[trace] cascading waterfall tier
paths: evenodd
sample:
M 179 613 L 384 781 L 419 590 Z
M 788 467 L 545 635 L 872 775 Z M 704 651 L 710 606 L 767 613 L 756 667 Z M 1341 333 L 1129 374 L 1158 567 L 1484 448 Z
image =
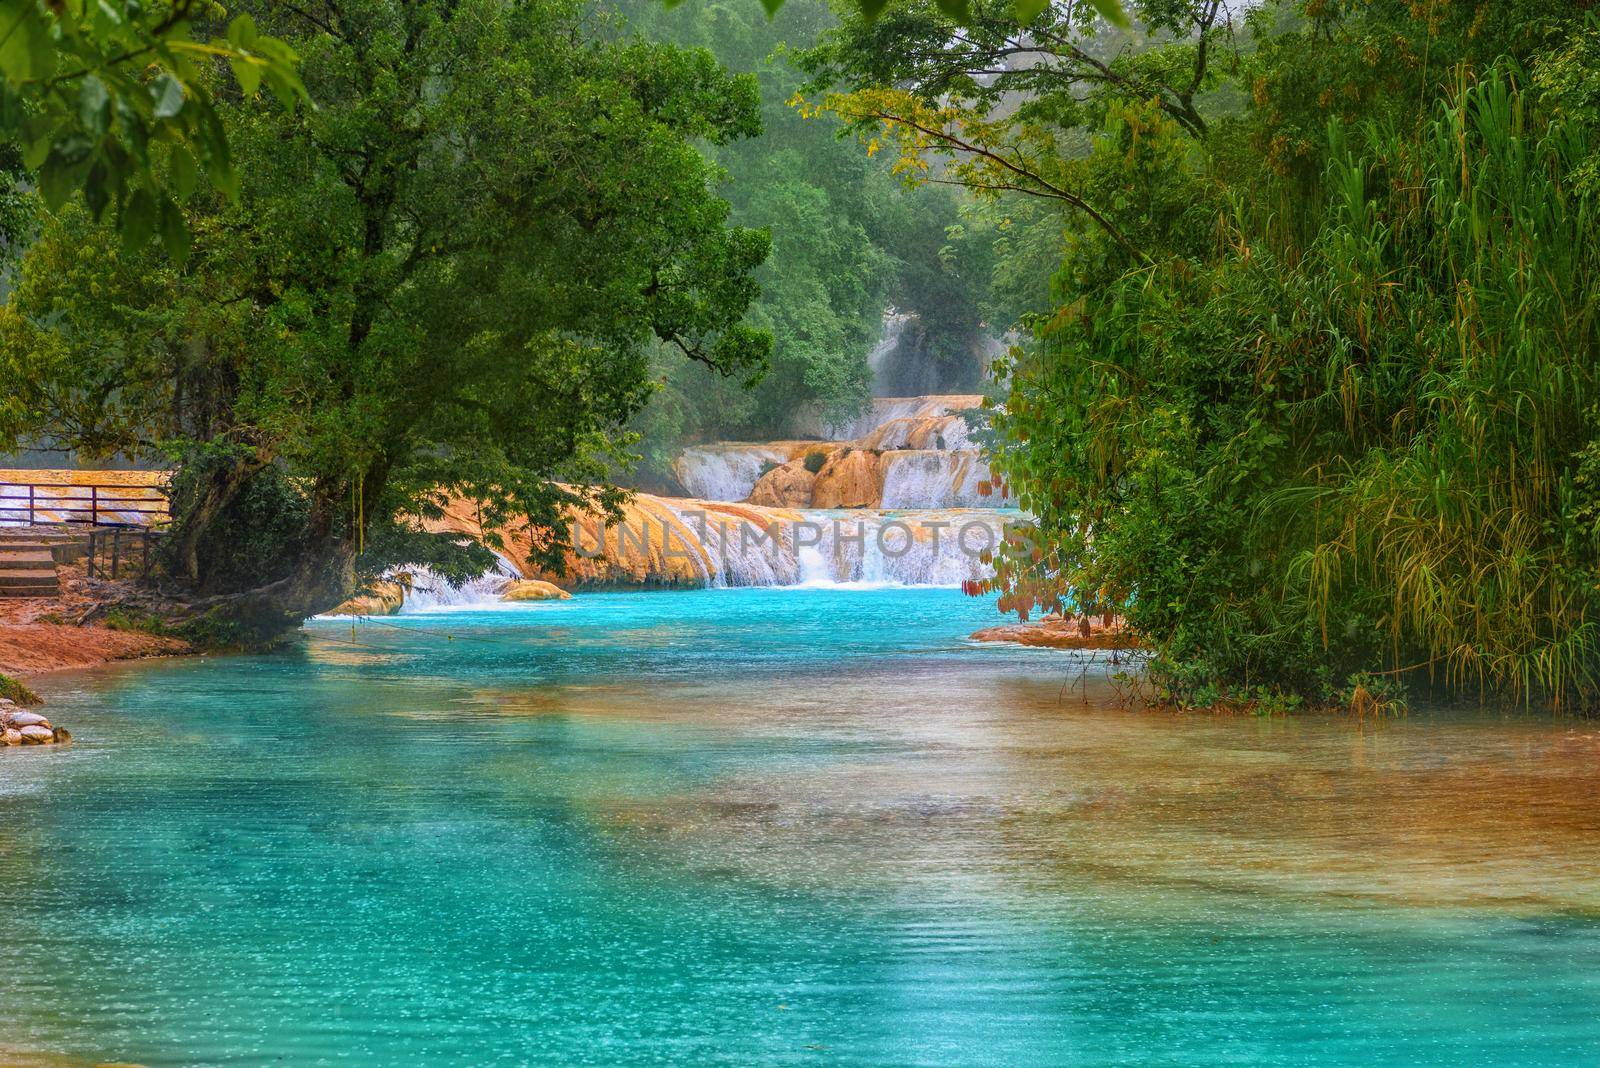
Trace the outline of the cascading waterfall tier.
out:
M 825 439 L 699 445 L 686 449 L 674 465 L 679 480 L 692 496 L 678 499 L 637 492 L 612 518 L 576 509 L 568 513 L 567 547 L 558 570 L 520 566 L 486 582 L 502 584 L 511 576 L 550 581 L 571 589 L 839 585 L 956 586 L 992 575 L 991 555 L 1006 537 L 1006 528 L 1026 518 L 1011 506 L 975 444 L 965 413 L 981 406 L 979 395 L 875 398 L 869 411 L 845 426 L 829 428 Z M 468 502 L 456 502 L 428 527 L 481 539 L 476 509 Z M 509 561 L 532 559 L 534 546 L 548 544 L 549 532 L 516 526 L 500 532 Z M 450 604 L 495 592 L 483 586 L 431 593 L 431 604 Z
M 921 450 L 897 450 L 883 453 L 881 504 L 884 508 L 923 508 L 956 507 L 981 508 L 999 499 L 991 472 L 976 450 L 942 452 Z
M 852 420 L 826 427 L 826 436 L 834 440 L 858 440 L 864 438 L 878 428 L 892 421 L 901 419 L 920 420 L 934 419 L 981 407 L 983 397 L 977 394 L 951 394 L 908 397 L 874 397 L 866 411 Z
M 962 508 L 1007 507 L 1005 489 L 993 476 L 977 448 L 965 413 L 978 407 L 983 399 L 975 395 L 875 398 L 870 409 L 848 425 L 833 427 L 830 440 L 707 444 L 686 449 L 674 465 L 681 483 L 697 499 L 794 508 Z
M 828 584 L 956 585 L 989 576 L 987 557 L 1003 540 L 1007 526 L 1023 518 L 1019 512 L 991 509 L 828 510 L 767 508 L 739 503 L 704 501 L 637 494 L 623 506 L 620 518 L 607 519 L 588 513 L 572 513 L 567 534 L 571 542 L 558 571 L 527 567 L 518 569 L 519 577 L 542 579 L 575 589 L 687 587 L 785 586 Z M 448 504 L 441 519 L 429 522 L 430 528 L 480 538 L 476 509 L 468 502 Z M 509 559 L 527 560 L 540 532 L 516 526 L 501 532 Z
M 674 463 L 674 471 L 679 481 L 693 498 L 708 500 L 741 501 L 747 498 L 762 475 L 772 468 L 788 462 L 811 447 L 827 445 L 823 442 L 797 441 L 764 443 L 718 443 L 687 448 Z
M 390 576 L 404 579 L 405 597 L 402 611 L 407 612 L 481 606 L 500 603 L 503 592 L 523 575 L 510 560 L 496 553 L 496 568 L 480 577 L 457 586 L 425 567 L 407 567 L 402 575 Z
M 894 585 L 955 586 L 985 577 L 991 572 L 986 557 L 998 547 L 1010 517 L 992 510 L 798 510 L 792 515 L 772 514 L 759 523 L 752 517 L 679 506 L 680 514 L 696 535 L 685 548 L 704 557 L 708 586 Z

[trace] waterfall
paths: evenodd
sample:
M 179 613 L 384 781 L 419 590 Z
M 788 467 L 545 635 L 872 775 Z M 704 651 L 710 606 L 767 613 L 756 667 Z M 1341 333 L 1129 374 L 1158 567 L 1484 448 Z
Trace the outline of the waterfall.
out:
M 884 425 L 897 420 L 927 420 L 949 416 L 962 410 L 980 407 L 982 395 L 970 394 L 907 397 L 873 397 L 869 409 L 853 420 L 827 427 L 827 436 L 834 440 L 859 440 L 867 438 Z
M 1006 522 L 1016 516 L 993 510 L 802 510 L 761 513 L 749 508 L 744 513 L 684 510 L 683 517 L 694 537 L 693 549 L 709 561 L 707 585 L 735 587 L 756 586 L 886 585 L 952 586 L 988 577 L 993 570 L 981 557 L 999 546 Z
M 995 491 L 993 476 L 977 450 L 955 451 L 905 450 L 886 452 L 882 458 L 884 469 L 882 504 L 884 508 L 969 508 L 1002 507 L 1007 501 Z M 987 495 L 982 491 L 986 482 L 991 490 Z
M 959 450 L 975 448 L 966 419 L 959 415 L 939 415 L 926 417 L 896 417 L 883 422 L 862 438 L 860 442 L 862 447 L 879 451 L 912 449 Z
M 873 395 L 880 395 L 888 391 L 890 378 L 889 361 L 901 345 L 906 328 L 911 316 L 890 310 L 884 314 L 881 338 L 868 353 L 867 363 L 873 374 Z
M 692 496 L 678 499 L 637 492 L 610 518 L 577 508 L 569 512 L 565 560 L 549 574 L 529 568 L 528 578 L 549 578 L 572 590 L 708 587 L 859 585 L 955 586 L 992 577 L 991 555 L 1001 544 L 1008 524 L 1024 518 L 998 488 L 963 413 L 983 403 L 977 394 L 875 398 L 868 411 L 845 426 L 830 427 L 828 439 L 706 444 L 687 448 L 674 464 L 679 480 Z M 455 591 L 431 581 L 408 602 L 408 609 L 493 601 L 503 580 L 490 579 Z M 434 528 L 481 536 L 474 506 L 447 506 Z M 508 544 L 519 560 L 541 540 L 541 533 L 523 528 Z M 748 501 L 759 482 L 761 505 Z
M 740 501 L 747 498 L 766 467 L 786 463 L 790 456 L 789 449 L 770 445 L 739 443 L 718 443 L 687 448 L 674 463 L 674 469 L 679 481 L 693 498 L 715 501 Z

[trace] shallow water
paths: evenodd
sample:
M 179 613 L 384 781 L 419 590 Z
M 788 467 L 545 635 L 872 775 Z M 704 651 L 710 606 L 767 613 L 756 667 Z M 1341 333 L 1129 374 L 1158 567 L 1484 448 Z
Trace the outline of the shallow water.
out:
M 1587 722 L 1460 713 L 1364 725 L 1338 718 L 1248 719 L 1135 712 L 1108 680 L 1118 668 L 1061 652 L 969 644 L 962 636 L 996 618 L 992 605 L 946 590 L 751 590 L 583 596 L 570 602 L 400 617 L 382 624 L 313 623 L 296 647 L 271 657 L 184 659 L 51 678 L 52 712 L 79 740 L 61 751 L 0 751 L 0 1047 L 146 1063 L 1028 1064 L 1576 1064 L 1600 1059 L 1600 727 Z

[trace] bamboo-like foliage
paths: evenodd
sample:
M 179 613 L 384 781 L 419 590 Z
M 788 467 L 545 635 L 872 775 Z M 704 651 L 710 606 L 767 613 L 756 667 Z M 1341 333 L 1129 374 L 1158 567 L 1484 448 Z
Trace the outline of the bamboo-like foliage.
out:
M 1157 651 L 1157 672 L 1177 696 L 1201 700 L 1260 687 L 1321 699 L 1368 690 L 1376 679 L 1429 676 L 1459 690 L 1590 706 L 1600 694 L 1600 446 L 1596 446 L 1600 329 L 1600 202 L 1568 178 L 1598 147 L 1593 127 L 1545 107 L 1509 62 L 1475 79 L 1463 68 L 1420 131 L 1376 123 L 1329 126 L 1325 171 L 1311 201 L 1294 200 L 1269 187 L 1222 191 L 1210 256 L 1174 256 L 1122 276 L 1062 309 L 1034 355 L 1018 360 L 1005 411 L 997 416 L 999 467 L 1040 522 L 1037 539 L 1002 554 L 998 584 L 1017 607 L 1061 602 L 1123 611 Z M 1197 200 L 1218 196 L 1216 178 L 1197 166 L 1189 187 Z
M 1305 267 L 1326 302 L 1328 325 L 1355 341 L 1326 354 L 1325 381 L 1336 385 L 1343 422 L 1366 447 L 1317 457 L 1304 491 L 1279 494 L 1285 506 L 1314 499 L 1318 518 L 1311 545 L 1298 552 L 1291 574 L 1307 583 L 1306 606 L 1324 620 L 1334 600 L 1364 588 L 1387 600 L 1381 616 L 1393 662 L 1414 646 L 1455 686 L 1487 686 L 1523 697 L 1543 695 L 1558 702 L 1596 690 L 1595 530 L 1577 515 L 1584 458 L 1592 438 L 1600 332 L 1600 245 L 1595 200 L 1569 187 L 1565 178 L 1591 151 L 1589 132 L 1576 123 L 1548 123 L 1508 71 L 1498 70 L 1478 84 L 1461 84 L 1419 141 L 1375 130 L 1365 151 L 1335 150 L 1328 168 L 1326 221 Z

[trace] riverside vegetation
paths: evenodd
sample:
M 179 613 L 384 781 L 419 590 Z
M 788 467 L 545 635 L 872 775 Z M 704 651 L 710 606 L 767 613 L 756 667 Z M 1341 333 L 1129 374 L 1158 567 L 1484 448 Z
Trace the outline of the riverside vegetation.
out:
M 153 157 L 154 190 L 174 189 L 185 240 L 146 246 L 127 192 L 34 204 L 20 158 L 7 247 L 25 249 L 0 327 L 0 372 L 18 385 L 0 408 L 0 431 L 102 454 L 167 452 L 179 467 L 170 573 L 192 621 L 266 641 L 401 563 L 463 578 L 488 566 L 487 552 L 419 529 L 449 499 L 479 500 L 486 533 L 522 517 L 552 534 L 525 547 L 558 562 L 565 512 L 576 505 L 615 509 L 636 439 L 675 443 L 731 403 L 727 426 L 768 431 L 805 406 L 843 411 L 863 400 L 862 350 L 884 300 L 957 315 L 946 334 L 1018 326 L 986 442 L 1005 490 L 1035 521 L 974 585 L 1020 613 L 1062 608 L 1120 616 L 1152 653 L 1151 678 L 1178 704 L 1389 701 L 1411 683 L 1586 709 L 1600 696 L 1600 428 L 1596 411 L 1596 201 L 1600 187 L 1600 29 L 1591 10 L 1559 0 L 1274 0 L 1239 8 L 1214 0 L 1052 5 L 906 0 L 835 12 L 788 6 L 804 75 L 731 73 L 706 49 L 651 41 L 650 33 L 706 45 L 744 68 L 779 41 L 741 10 L 666 31 L 673 14 L 631 9 L 635 25 L 564 1 L 405 5 L 239 5 L 249 27 L 217 35 L 296 62 L 269 103 L 249 62 L 188 67 L 197 114 L 215 117 L 240 189 L 197 187 L 182 154 Z M 854 158 L 794 119 L 842 120 L 866 145 Z M 966 199 L 921 201 L 918 234 L 890 224 L 902 201 L 952 184 Z M 738 384 L 773 375 L 748 401 L 704 385 L 691 363 Z M 761 122 L 785 132 L 794 167 L 762 155 Z M 919 189 L 892 197 L 871 155 Z
M 1084 45 L 1085 9 L 1048 7 L 1019 29 L 1008 5 L 975 3 L 958 24 L 934 3 L 892 3 L 875 22 L 853 17 L 807 57 L 818 90 L 841 83 L 849 92 L 814 97 L 807 108 L 844 116 L 870 141 L 894 147 L 913 176 L 937 166 L 983 196 L 1023 194 L 1049 206 L 1066 237 L 1047 303 L 1006 365 L 1011 385 L 994 417 L 994 463 L 1038 524 L 1001 556 L 991 588 L 1019 612 L 1063 606 L 1122 614 L 1155 654 L 1152 677 L 1177 703 L 1383 703 L 1409 682 L 1583 709 L 1600 700 L 1600 446 L 1594 354 L 1599 347 L 1600 30 L 1587 6 L 1555 2 L 1277 2 L 1250 6 L 1154 1 L 1128 5 L 1151 33 L 1109 49 Z

